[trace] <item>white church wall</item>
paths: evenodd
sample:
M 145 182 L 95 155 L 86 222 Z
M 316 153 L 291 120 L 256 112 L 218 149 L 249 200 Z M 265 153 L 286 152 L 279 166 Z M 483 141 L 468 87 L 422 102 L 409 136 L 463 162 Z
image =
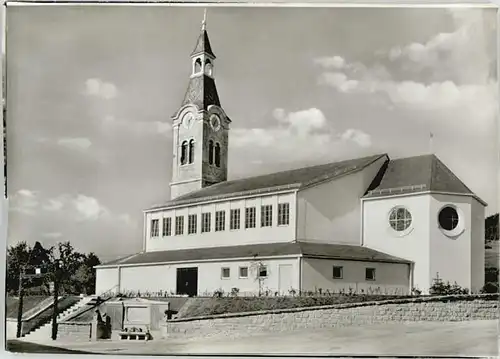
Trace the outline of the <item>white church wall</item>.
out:
M 298 192 L 297 239 L 307 241 L 337 243 L 360 244 L 360 234 L 361 208 L 360 199 L 365 193 L 387 158 L 383 157 L 363 170 Z
M 119 282 L 119 275 L 118 268 L 96 268 L 96 285 L 95 294 L 101 294 L 105 292 L 112 291 L 117 291 Z
M 472 197 L 464 196 L 441 195 L 435 194 L 431 196 L 430 221 L 431 219 L 430 245 L 430 273 L 433 280 L 439 272 L 439 278 L 452 283 L 456 282 L 463 287 L 471 288 L 471 272 L 473 267 L 472 260 L 472 255 L 476 254 L 472 247 L 472 240 L 473 228 L 476 224 L 480 226 L 476 219 L 473 223 L 471 202 L 475 201 Z M 441 209 L 447 205 L 451 205 L 457 208 L 459 215 L 458 231 L 449 235 L 445 234 L 440 228 L 438 220 L 438 216 Z M 484 266 L 484 259 L 478 261 Z M 482 226 L 484 227 L 484 216 Z
M 283 258 L 278 259 L 221 261 L 217 262 L 199 262 L 172 264 L 129 266 L 121 266 L 120 271 L 120 291 L 148 292 L 176 292 L 177 269 L 198 267 L 198 295 L 210 295 L 217 290 L 222 290 L 227 293 L 233 288 L 238 288 L 241 294 L 247 293 L 257 293 L 259 289 L 259 281 L 256 276 L 259 264 L 266 265 L 269 276 L 262 280 L 262 290 L 280 291 L 280 266 L 288 265 L 291 270 L 287 284 L 298 289 L 299 281 L 298 258 Z M 107 268 L 97 268 L 97 287 L 102 288 L 110 285 L 112 277 L 100 274 L 111 270 Z M 248 278 L 240 278 L 239 267 L 248 267 Z M 230 278 L 222 278 L 222 268 L 230 268 Z M 289 290 L 283 288 L 283 293 Z M 114 285 L 118 284 L 116 279 Z
M 182 207 L 161 211 L 153 211 L 146 214 L 146 230 L 145 251 L 151 251 L 172 250 L 205 247 L 226 246 L 278 242 L 289 242 L 295 240 L 295 192 L 287 193 L 214 202 L 207 204 Z M 290 225 L 277 226 L 278 203 L 289 203 L 290 213 Z M 261 227 L 261 205 L 272 204 L 272 227 Z M 256 207 L 256 228 L 245 229 L 245 207 Z M 230 210 L 240 208 L 240 229 L 230 230 Z M 225 210 L 225 230 L 215 232 L 215 211 Z M 201 233 L 202 224 L 200 215 L 205 212 L 211 213 L 211 219 L 210 232 Z M 172 217 L 172 236 L 162 236 L 162 225 L 163 217 Z M 188 234 L 188 214 L 197 214 L 197 234 Z M 175 235 L 175 216 L 184 216 L 184 235 Z M 151 219 L 159 219 L 160 225 L 160 237 L 151 238 Z
M 410 274 L 409 265 L 402 263 L 389 263 L 322 259 L 304 258 L 302 266 L 302 280 L 303 290 L 312 291 L 319 289 L 338 292 L 344 290 L 347 294 L 351 291 L 358 293 L 386 294 L 391 295 L 397 294 L 404 295 L 409 293 Z M 375 280 L 366 280 L 366 268 L 371 268 L 375 269 Z M 342 267 L 342 278 L 333 278 L 333 266 Z
M 364 246 L 392 255 L 409 260 L 414 261 L 413 282 L 413 287 L 426 292 L 431 285 L 430 262 L 430 245 L 429 241 L 430 229 L 430 194 L 417 194 L 415 195 L 384 198 L 367 199 L 363 200 L 363 222 L 362 233 Z M 393 208 L 403 206 L 411 213 L 412 222 L 409 228 L 401 233 L 395 231 L 390 225 L 389 216 Z
M 471 248 L 471 291 L 477 292 L 484 286 L 485 278 L 485 207 L 475 199 L 471 199 L 471 241 L 472 239 Z

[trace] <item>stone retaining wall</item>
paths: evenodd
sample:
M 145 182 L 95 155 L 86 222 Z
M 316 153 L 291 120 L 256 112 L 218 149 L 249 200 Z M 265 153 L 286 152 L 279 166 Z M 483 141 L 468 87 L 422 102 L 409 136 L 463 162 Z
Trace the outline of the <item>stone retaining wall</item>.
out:
M 162 338 L 187 338 L 195 340 L 204 337 L 236 337 L 252 335 L 270 332 L 279 332 L 306 329 L 352 326 L 356 326 L 394 322 L 435 321 L 457 321 L 499 319 L 498 294 L 488 295 L 465 295 L 434 297 L 422 297 L 375 302 L 355 303 L 328 306 L 290 309 L 247 313 L 239 313 L 196 318 L 176 319 L 169 321 L 162 326 Z
M 58 340 L 81 341 L 91 341 L 91 323 L 63 323 L 58 324 Z

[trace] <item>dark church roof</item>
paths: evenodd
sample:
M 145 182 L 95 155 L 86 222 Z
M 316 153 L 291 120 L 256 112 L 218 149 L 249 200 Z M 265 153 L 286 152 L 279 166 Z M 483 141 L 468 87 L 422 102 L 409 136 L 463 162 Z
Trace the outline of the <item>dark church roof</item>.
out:
M 261 194 L 278 190 L 294 189 L 298 189 L 309 186 L 344 175 L 350 174 L 361 170 L 378 160 L 388 155 L 385 154 L 354 159 L 285 171 L 247 178 L 222 182 L 187 194 L 179 197 L 163 205 L 156 206 L 150 209 L 162 208 L 205 200 L 211 200 L 236 196 L 237 195 Z
M 206 30 L 202 30 L 196 44 L 195 48 L 190 56 L 194 56 L 201 53 L 206 53 L 210 55 L 214 58 L 215 58 L 215 54 L 213 52 L 210 43 L 207 32 Z
M 308 258 L 349 260 L 383 262 L 394 263 L 411 263 L 411 261 L 386 254 L 366 247 L 350 245 L 310 242 L 301 242 L 271 243 L 217 247 L 212 247 L 150 252 L 140 253 L 103 264 L 103 266 L 150 264 L 183 261 L 210 260 L 219 260 L 241 258 L 257 258 L 279 256 L 301 255 Z
M 484 203 L 436 156 L 432 154 L 391 160 L 380 181 L 378 186 L 368 192 L 365 198 L 377 197 L 391 195 L 424 192 L 441 192 L 472 195 L 476 197 L 480 202 Z
M 193 104 L 197 106 L 200 110 L 206 110 L 210 105 L 214 105 L 221 106 L 219 98 L 214 79 L 204 74 L 191 78 L 188 85 L 182 104 L 182 106 L 189 104 Z

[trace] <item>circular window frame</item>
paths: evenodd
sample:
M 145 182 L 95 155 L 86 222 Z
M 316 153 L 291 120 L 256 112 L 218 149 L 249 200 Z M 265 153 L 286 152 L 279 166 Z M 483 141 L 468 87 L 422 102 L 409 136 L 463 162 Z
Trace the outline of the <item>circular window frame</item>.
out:
M 446 236 L 450 238 L 455 239 L 462 234 L 465 230 L 465 223 L 464 214 L 462 210 L 457 206 L 453 204 L 446 204 L 441 206 L 437 212 L 436 217 L 437 225 L 440 231 Z M 447 207 L 453 208 L 456 212 L 458 216 L 458 222 L 455 228 L 451 230 L 447 230 L 442 227 L 439 218 L 440 213 Z
M 390 232 L 392 236 L 400 238 L 409 235 L 414 229 L 414 221 L 415 219 L 413 214 L 409 209 L 409 208 L 403 205 L 396 205 L 389 210 L 387 214 L 386 222 L 388 227 L 388 231 Z M 404 209 L 410 214 L 411 218 L 411 222 L 409 226 L 405 229 L 401 231 L 398 231 L 392 227 L 390 219 L 391 214 L 398 209 L 402 209 L 400 208 Z

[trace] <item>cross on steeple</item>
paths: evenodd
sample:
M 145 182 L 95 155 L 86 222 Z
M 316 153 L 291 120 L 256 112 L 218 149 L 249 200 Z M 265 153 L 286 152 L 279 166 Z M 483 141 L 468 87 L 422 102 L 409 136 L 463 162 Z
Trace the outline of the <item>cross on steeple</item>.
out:
M 204 9 L 204 15 L 202 23 L 202 31 L 205 31 L 206 29 L 206 21 L 207 13 L 207 9 Z

